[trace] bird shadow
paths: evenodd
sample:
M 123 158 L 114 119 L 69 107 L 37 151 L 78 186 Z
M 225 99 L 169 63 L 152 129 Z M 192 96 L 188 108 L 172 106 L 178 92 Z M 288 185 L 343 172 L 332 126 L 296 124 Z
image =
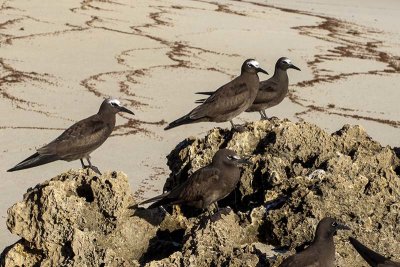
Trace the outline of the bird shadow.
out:
M 135 216 L 140 218 L 143 219 L 149 223 L 154 226 L 159 226 L 165 218 L 166 214 L 165 212 L 158 208 L 152 209 L 148 209 L 140 207 L 139 208 L 137 204 L 130 207 L 129 208 L 129 209 L 134 211 L 131 216 Z
M 145 251 L 139 260 L 141 266 L 147 265 L 146 263 L 163 259 L 168 257 L 175 252 L 181 250 L 183 246 L 183 242 L 185 231 L 185 229 L 177 229 L 172 231 L 159 229 L 154 237 L 150 239 L 148 248 L 146 252 Z

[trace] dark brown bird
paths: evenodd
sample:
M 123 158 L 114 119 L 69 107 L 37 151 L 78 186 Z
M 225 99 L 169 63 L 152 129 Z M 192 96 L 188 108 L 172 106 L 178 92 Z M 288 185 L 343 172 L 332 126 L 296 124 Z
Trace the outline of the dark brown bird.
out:
M 275 65 L 275 70 L 274 74 L 270 79 L 260 82 L 259 90 L 255 99 L 251 106 L 245 112 L 253 112 L 257 111 L 261 114 L 261 119 L 267 119 L 265 109 L 275 106 L 282 102 L 287 95 L 289 82 L 287 71 L 290 68 L 295 69 L 300 71 L 300 69 L 291 63 L 290 58 L 282 57 L 278 59 Z M 199 92 L 198 94 L 210 95 L 214 92 Z M 201 99 L 196 101 L 196 103 L 203 103 L 206 99 Z
M 334 267 L 335 257 L 335 247 L 333 237 L 336 234 L 337 230 L 344 229 L 350 230 L 349 227 L 338 222 L 334 218 L 324 217 L 319 223 L 317 227 L 314 239 L 311 245 L 301 252 L 291 256 L 284 260 L 280 266 L 281 267 Z
M 388 258 L 381 255 L 365 246 L 357 240 L 355 238 L 349 237 L 350 242 L 357 251 L 368 264 L 373 267 L 400 267 L 400 263 L 392 261 Z
M 234 129 L 237 129 L 231 120 L 251 106 L 256 96 L 259 88 L 259 78 L 257 74 L 259 72 L 268 73 L 260 67 L 258 62 L 253 59 L 247 59 L 242 65 L 240 77 L 239 76 L 230 82 L 224 85 L 214 92 L 199 106 L 194 109 L 186 115 L 170 123 L 165 129 L 166 130 L 182 125 L 200 122 L 224 122 L 229 121 Z
M 155 202 L 148 208 L 153 208 L 165 205 L 169 205 L 182 204 L 195 207 L 201 209 L 205 209 L 210 205 L 224 198 L 234 190 L 240 178 L 240 170 L 238 166 L 242 164 L 248 164 L 248 161 L 239 157 L 234 151 L 227 149 L 220 149 L 213 157 L 212 162 L 208 165 L 196 171 L 183 183 L 168 192 L 145 201 L 139 204 L 145 204 Z
M 90 153 L 92 152 L 105 142 L 112 132 L 114 128 L 116 120 L 116 113 L 121 112 L 126 112 L 134 115 L 134 113 L 122 106 L 117 99 L 107 99 L 103 101 L 97 114 L 89 117 L 76 123 L 66 130 L 58 137 L 48 144 L 38 149 L 36 153 L 19 163 L 14 167 L 7 171 L 10 172 L 34 167 L 58 160 L 72 161 L 75 160 L 80 159 L 83 168 L 90 168 L 96 172 L 101 174 L 97 167 L 92 165 L 90 159 Z M 89 165 L 85 166 L 82 159 L 85 158 Z
M 289 59 L 285 57 L 280 57 L 276 63 L 274 75 L 270 79 L 260 82 L 260 87 L 256 98 L 253 103 L 245 112 L 252 112 L 257 111 L 261 114 L 261 119 L 267 119 L 268 117 L 266 116 L 265 109 L 275 106 L 281 103 L 288 93 L 288 89 L 289 81 L 287 71 L 290 68 L 295 69 L 300 71 L 300 68 L 296 67 Z

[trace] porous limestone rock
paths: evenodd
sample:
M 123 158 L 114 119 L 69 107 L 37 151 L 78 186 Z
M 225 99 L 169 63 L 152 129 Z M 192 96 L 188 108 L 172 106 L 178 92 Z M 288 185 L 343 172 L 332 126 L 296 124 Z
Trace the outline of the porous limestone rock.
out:
M 71 170 L 28 190 L 22 201 L 15 204 L 8 210 L 7 226 L 12 233 L 19 235 L 22 239 L 13 246 L 3 257 L 3 266 L 21 266 L 14 262 L 36 262 L 42 266 L 134 266 L 147 249 L 149 241 L 155 236 L 157 228 L 140 217 L 134 216 L 128 208 L 135 203 L 125 174 L 114 172 L 98 176 L 91 171 L 89 176 L 85 170 L 75 171 Z M 34 266 L 30 264 L 25 263 L 25 266 Z
M 294 123 L 287 120 L 272 119 L 247 124 L 244 132 L 238 133 L 218 128 L 212 129 L 204 138 L 183 140 L 168 156 L 168 162 L 172 173 L 165 186 L 166 190 L 182 182 L 193 172 L 211 161 L 212 156 L 218 149 L 227 147 L 234 150 L 243 156 L 249 155 L 253 164 L 243 169 L 241 180 L 237 190 L 220 203 L 224 206 L 228 205 L 248 215 L 261 206 L 266 208 L 261 226 L 257 229 L 261 242 L 294 252 L 307 246 L 312 239 L 318 221 L 325 216 L 332 216 L 348 224 L 353 231 L 341 231 L 335 239 L 337 255 L 337 266 L 363 266 L 363 262 L 348 242 L 346 237 L 353 235 L 378 251 L 389 257 L 400 258 L 400 166 L 398 156 L 392 148 L 383 146 L 371 139 L 361 126 L 346 126 L 331 135 L 315 125 L 305 122 Z
M 228 147 L 243 156 L 248 156 L 252 164 L 243 168 L 241 180 L 236 190 L 219 202 L 220 212 L 212 215 L 190 208 L 167 207 L 169 215 L 157 209 L 129 208 L 135 205 L 126 176 L 115 172 L 100 176 L 82 171 L 70 171 L 28 190 L 23 200 L 10 208 L 7 223 L 11 232 L 20 236 L 21 240 L 4 250 L 1 257 L 1 266 L 123 266 L 170 267 L 197 266 L 277 266 L 284 258 L 298 250 L 304 249 L 312 240 L 318 220 L 326 216 L 335 217 L 351 227 L 352 231 L 340 231 L 335 238 L 336 248 L 336 266 L 365 266 L 365 262 L 357 254 L 346 239 L 350 234 L 372 248 L 389 257 L 400 260 L 400 160 L 394 149 L 382 146 L 370 138 L 360 126 L 346 126 L 331 135 L 315 125 L 304 122 L 293 123 L 287 120 L 270 119 L 246 124 L 244 132 L 234 132 L 224 129 L 216 128 L 209 131 L 204 138 L 189 138 L 179 143 L 167 158 L 171 173 L 164 186 L 167 191 L 186 180 L 193 172 L 209 163 L 217 149 Z

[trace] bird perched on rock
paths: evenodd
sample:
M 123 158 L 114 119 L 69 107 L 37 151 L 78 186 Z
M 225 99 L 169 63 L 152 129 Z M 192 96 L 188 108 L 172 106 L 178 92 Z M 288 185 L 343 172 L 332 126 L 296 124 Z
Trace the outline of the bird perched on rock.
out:
M 333 237 L 336 234 L 337 230 L 344 229 L 351 229 L 347 226 L 338 222 L 334 218 L 324 217 L 319 223 L 316 230 L 314 239 L 311 245 L 301 252 L 291 256 L 284 260 L 280 266 L 281 267 L 333 267 L 335 259 L 335 247 Z
M 381 255 L 365 246 L 357 240 L 355 238 L 349 237 L 350 242 L 357 251 L 368 264 L 373 267 L 400 267 L 400 263 L 392 261 L 388 258 Z
M 232 119 L 250 107 L 254 100 L 259 89 L 259 78 L 257 74 L 259 72 L 268 73 L 260 67 L 258 62 L 253 59 L 248 59 L 242 64 L 241 71 L 241 75 L 230 82 L 222 86 L 214 92 L 199 106 L 194 109 L 186 115 L 170 123 L 165 129 L 166 130 L 182 125 L 200 122 L 223 122 L 230 121 L 233 129 L 240 129 L 233 124 Z
M 19 163 L 14 167 L 7 171 L 10 172 L 34 167 L 58 160 L 72 161 L 75 160 L 80 159 L 83 168 L 90 168 L 96 172 L 101 174 L 97 167 L 93 166 L 90 160 L 90 153 L 92 152 L 105 142 L 112 132 L 114 128 L 116 120 L 116 113 L 121 112 L 125 112 L 134 115 L 134 113 L 121 105 L 120 101 L 116 99 L 107 99 L 103 101 L 97 114 L 91 116 L 76 123 L 63 132 L 60 136 L 48 144 L 38 149 L 36 153 Z M 83 160 L 85 158 L 89 165 L 85 167 Z
M 227 149 L 221 149 L 216 152 L 212 159 L 212 162 L 208 165 L 195 171 L 186 181 L 171 190 L 171 191 L 145 201 L 139 204 L 145 204 L 155 202 L 148 208 L 153 208 L 165 205 L 183 204 L 201 209 L 205 209 L 210 205 L 224 198 L 234 190 L 240 178 L 240 172 L 239 165 L 244 164 L 249 164 L 250 162 L 239 157 L 234 151 Z
M 290 59 L 285 57 L 280 57 L 275 65 L 275 70 L 274 74 L 270 79 L 260 82 L 259 90 L 255 99 L 251 106 L 245 112 L 253 112 L 258 111 L 261 115 L 261 119 L 267 119 L 265 109 L 275 106 L 282 102 L 286 96 L 288 92 L 288 88 L 289 82 L 287 72 L 289 68 L 295 69 L 300 71 L 301 69 L 293 65 Z M 197 94 L 203 94 L 210 95 L 214 92 L 200 92 Z M 206 99 L 201 99 L 196 101 L 196 103 L 203 103 Z
M 260 87 L 256 98 L 253 103 L 245 112 L 252 112 L 257 111 L 261 114 L 261 119 L 267 119 L 265 109 L 275 106 L 282 102 L 286 96 L 288 92 L 289 78 L 288 80 L 287 70 L 291 68 L 300 71 L 300 68 L 293 65 L 290 59 L 285 57 L 280 57 L 275 65 L 275 70 L 274 74 L 270 79 L 260 82 Z

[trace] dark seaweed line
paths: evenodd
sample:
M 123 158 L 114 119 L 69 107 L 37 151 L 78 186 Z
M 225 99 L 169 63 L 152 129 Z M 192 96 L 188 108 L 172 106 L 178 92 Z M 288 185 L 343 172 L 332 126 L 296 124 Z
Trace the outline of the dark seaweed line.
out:
M 132 99 L 131 97 L 137 96 L 129 90 L 129 86 L 126 82 L 134 84 L 140 83 L 134 78 L 142 76 L 150 72 L 151 69 L 158 68 L 178 68 L 205 69 L 191 66 L 189 61 L 181 59 L 182 56 L 197 56 L 191 50 L 199 51 L 197 53 L 209 53 L 230 56 L 238 56 L 240 55 L 222 53 L 209 50 L 198 47 L 186 45 L 182 42 L 172 41 L 168 41 L 164 39 L 144 33 L 142 29 L 161 26 L 171 26 L 168 22 L 162 19 L 162 15 L 166 14 L 169 12 L 161 7 L 157 7 L 158 12 L 153 12 L 149 14 L 149 18 L 153 20 L 153 23 L 149 23 L 137 26 L 131 26 L 133 32 L 122 31 L 101 26 L 97 26 L 95 22 L 101 22 L 101 18 L 94 16 L 88 21 L 85 24 L 92 28 L 96 28 L 104 30 L 116 32 L 122 34 L 135 35 L 148 38 L 157 42 L 164 46 L 158 49 L 165 48 L 170 50 L 166 54 L 171 61 L 176 62 L 176 64 L 162 65 L 155 66 L 140 69 L 100 73 L 91 76 L 80 82 L 88 91 L 99 97 L 105 97 L 105 95 L 99 91 L 93 83 L 93 81 L 99 81 L 103 75 L 126 75 L 126 81 L 119 82 L 120 92 L 127 96 L 124 99 L 134 106 L 147 106 L 148 104 Z M 119 133 L 118 130 L 122 128 L 116 128 L 117 132 L 115 135 L 121 135 L 134 134 L 139 132 L 143 132 L 148 135 L 150 132 L 144 128 L 138 126 L 141 121 L 137 121 L 134 123 L 125 123 L 123 128 L 132 127 L 134 129 L 125 133 Z M 117 62 L 122 65 L 129 68 L 121 57 L 131 50 L 125 50 L 116 56 Z M 232 75 L 224 71 L 213 68 L 207 68 L 207 70 L 219 72 L 232 77 Z M 72 11 L 77 13 L 77 10 Z
M 361 75 L 382 75 L 386 73 L 400 73 L 400 66 L 396 61 L 399 57 L 378 50 L 377 44 L 381 44 L 382 41 L 366 37 L 364 42 L 353 40 L 350 37 L 354 38 L 354 34 L 361 35 L 362 33 L 357 30 L 351 29 L 357 27 L 365 30 L 366 28 L 358 25 L 327 16 L 316 14 L 310 12 L 293 9 L 279 7 L 272 5 L 248 1 L 239 1 L 263 7 L 276 9 L 285 12 L 298 14 L 320 18 L 322 22 L 315 26 L 298 26 L 292 28 L 299 31 L 300 34 L 325 41 L 337 43 L 339 45 L 333 50 L 329 50 L 327 54 L 314 55 L 314 60 L 308 62 L 309 67 L 313 70 L 314 79 L 303 81 L 298 83 L 293 87 L 305 87 L 312 86 L 318 83 L 331 82 L 352 76 Z M 368 72 L 350 73 L 342 73 L 335 75 L 321 75 L 316 65 L 327 59 L 332 60 L 335 58 L 344 58 L 342 57 L 365 59 L 371 59 L 380 62 L 386 63 L 389 69 L 379 70 L 373 70 Z M 290 92 L 289 98 L 293 103 L 301 106 L 307 108 L 306 110 L 295 114 L 298 119 L 303 120 L 301 116 L 314 111 L 350 118 L 372 121 L 390 126 L 396 128 L 400 126 L 400 121 L 396 121 L 339 112 L 332 112 L 324 107 L 304 104 L 308 100 L 299 98 L 294 92 Z M 320 35 L 312 31 L 315 29 L 328 31 L 328 35 Z M 378 32 L 367 28 L 366 33 Z M 341 110 L 346 111 L 346 108 L 337 108 Z M 343 33 L 343 29 L 348 30 Z

